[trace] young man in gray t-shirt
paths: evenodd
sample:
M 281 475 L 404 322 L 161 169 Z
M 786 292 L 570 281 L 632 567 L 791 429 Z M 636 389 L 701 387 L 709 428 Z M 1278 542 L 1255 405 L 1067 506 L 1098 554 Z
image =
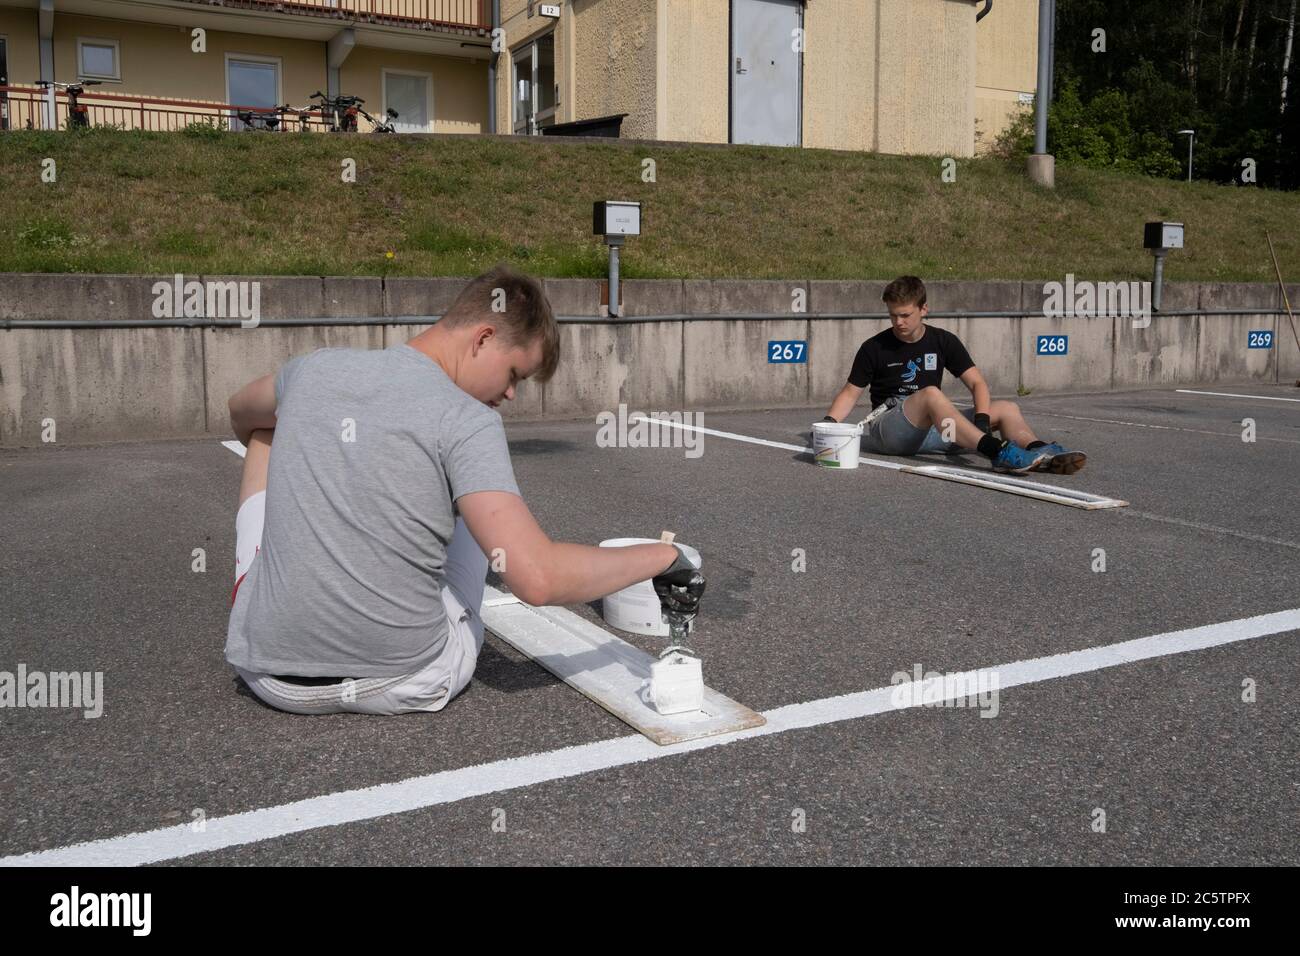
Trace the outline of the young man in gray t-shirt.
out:
M 698 604 L 704 581 L 674 545 L 652 544 L 613 549 L 554 542 L 543 532 L 518 493 L 497 405 L 514 397 L 516 383 L 531 377 L 546 382 L 559 364 L 559 333 L 549 305 L 538 281 L 500 266 L 470 282 L 440 321 L 408 342 L 382 350 L 328 348 L 292 358 L 277 373 L 253 381 L 229 402 L 234 433 L 247 448 L 237 516 L 236 577 L 225 656 L 261 700 L 294 713 L 355 712 L 385 714 L 439 710 L 469 683 L 484 636 L 480 610 L 489 554 L 503 557 L 502 578 L 517 596 L 532 605 L 580 603 L 652 577 L 665 607 L 690 616 Z

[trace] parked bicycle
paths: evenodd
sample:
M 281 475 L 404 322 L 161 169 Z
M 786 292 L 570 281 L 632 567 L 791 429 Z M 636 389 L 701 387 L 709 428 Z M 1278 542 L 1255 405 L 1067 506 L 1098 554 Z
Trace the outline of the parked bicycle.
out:
M 240 130 L 263 131 L 277 131 L 280 127 L 282 118 L 278 107 L 264 110 L 236 110 L 235 115 L 241 125 Z
M 382 122 L 361 107 L 365 100 L 359 97 L 342 95 L 331 97 L 317 90 L 310 98 L 320 100 L 320 111 L 329 132 L 358 132 L 358 115 L 363 116 L 372 124 L 372 133 L 395 133 L 394 122 L 400 114 L 391 107 L 385 111 L 388 119 Z
M 102 81 L 92 80 L 85 80 L 71 84 L 60 83 L 55 81 L 37 80 L 34 84 L 43 89 L 47 89 L 51 87 L 64 90 L 68 98 L 69 117 L 68 121 L 70 126 L 78 128 L 88 128 L 90 124 L 88 116 L 88 107 L 79 103 L 79 96 L 85 92 L 85 86 L 100 85 Z

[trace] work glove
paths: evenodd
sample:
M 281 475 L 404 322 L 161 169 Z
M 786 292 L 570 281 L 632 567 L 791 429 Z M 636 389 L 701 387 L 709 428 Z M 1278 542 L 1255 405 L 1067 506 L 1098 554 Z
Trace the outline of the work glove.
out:
M 683 625 L 690 622 L 696 615 L 705 586 L 705 579 L 679 546 L 673 544 L 678 556 L 666 570 L 652 578 L 652 584 L 667 618 Z
M 991 419 L 988 414 L 978 413 L 973 416 L 973 424 L 986 434 L 991 435 Z
M 822 420 L 824 422 L 835 423 L 839 422 L 830 415 L 825 415 Z

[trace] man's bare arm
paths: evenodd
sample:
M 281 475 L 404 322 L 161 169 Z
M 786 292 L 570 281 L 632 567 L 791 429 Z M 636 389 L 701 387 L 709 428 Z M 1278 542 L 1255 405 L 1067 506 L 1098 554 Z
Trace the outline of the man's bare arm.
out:
M 989 415 L 991 403 L 991 393 L 981 373 L 976 366 L 973 366 L 961 375 L 960 379 L 970 392 L 974 404 L 975 414 Z
M 538 524 L 521 497 L 507 492 L 484 491 L 463 495 L 456 501 L 468 529 L 488 558 L 503 558 L 501 575 L 514 594 L 533 606 L 574 604 L 592 600 L 664 572 L 677 559 L 678 550 L 667 544 L 649 544 L 615 548 L 604 548 L 552 541 Z
M 269 374 L 251 382 L 233 395 L 228 402 L 232 429 L 240 442 L 247 446 L 252 432 L 261 429 L 275 429 L 277 422 L 277 404 L 275 392 L 274 374 Z
M 851 413 L 858 401 L 864 389 L 847 382 L 834 399 L 828 412 L 829 416 L 840 422 L 844 422 Z

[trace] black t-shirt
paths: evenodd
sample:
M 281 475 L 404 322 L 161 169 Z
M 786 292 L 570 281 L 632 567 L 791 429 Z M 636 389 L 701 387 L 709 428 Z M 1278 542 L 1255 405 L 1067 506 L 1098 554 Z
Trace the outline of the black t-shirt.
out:
M 975 365 L 964 345 L 957 336 L 946 330 L 926 325 L 922 337 L 914 343 L 902 342 L 890 327 L 864 342 L 856 354 L 848 382 L 859 388 L 870 386 L 870 400 L 873 408 L 895 395 L 909 395 L 924 387 L 931 386 L 940 387 L 945 368 L 958 378 Z

